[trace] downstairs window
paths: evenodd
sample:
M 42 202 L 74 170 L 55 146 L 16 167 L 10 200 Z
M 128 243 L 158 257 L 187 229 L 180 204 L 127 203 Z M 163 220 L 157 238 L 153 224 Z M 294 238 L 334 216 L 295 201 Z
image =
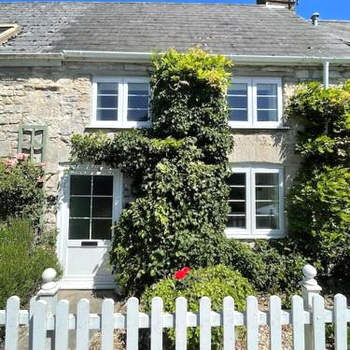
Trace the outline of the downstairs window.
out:
M 283 169 L 278 167 L 242 167 L 238 168 L 233 167 L 228 182 L 230 188 L 229 201 L 230 212 L 227 218 L 226 233 L 228 237 L 252 239 L 255 238 L 276 238 L 284 235 L 284 220 L 283 216 L 284 210 L 283 197 Z

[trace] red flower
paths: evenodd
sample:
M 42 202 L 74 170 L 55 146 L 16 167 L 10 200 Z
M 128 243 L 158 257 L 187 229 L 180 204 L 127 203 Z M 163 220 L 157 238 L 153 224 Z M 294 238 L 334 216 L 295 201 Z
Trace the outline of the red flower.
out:
M 189 267 L 185 267 L 180 270 L 175 272 L 175 279 L 180 280 L 186 277 L 188 273 L 189 273 L 191 269 Z

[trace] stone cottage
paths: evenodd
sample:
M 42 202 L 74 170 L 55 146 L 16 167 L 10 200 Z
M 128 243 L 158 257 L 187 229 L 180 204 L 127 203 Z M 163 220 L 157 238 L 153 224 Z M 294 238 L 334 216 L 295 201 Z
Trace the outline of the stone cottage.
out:
M 234 61 L 232 84 L 228 92 L 232 133 L 235 143 L 235 151 L 230 157 L 232 168 L 230 203 L 231 212 L 227 221 L 227 236 L 247 240 L 257 238 L 280 238 L 287 234 L 284 216 L 284 197 L 300 162 L 293 151 L 296 131 L 285 123 L 284 108 L 295 86 L 301 81 L 320 80 L 326 85 L 341 82 L 350 77 L 349 23 L 319 22 L 316 15 L 313 22 L 303 20 L 294 13 L 295 0 L 257 0 L 257 5 L 137 3 L 0 3 L 0 152 L 0 157 L 14 156 L 18 152 L 29 152 L 34 160 L 46 162 L 46 190 L 50 197 L 57 200 L 56 210 L 49 211 L 46 216 L 47 224 L 58 228 L 57 253 L 64 270 L 61 287 L 69 289 L 114 288 L 113 278 L 105 264 L 111 233 L 111 225 L 133 193 L 131 180 L 123 177 L 117 169 L 87 166 L 69 172 L 70 138 L 73 133 L 112 132 L 122 129 L 147 127 L 152 122 L 148 106 L 150 97 L 149 80 L 150 55 L 155 51 L 164 51 L 171 47 L 182 51 L 197 45 L 210 52 L 225 55 Z

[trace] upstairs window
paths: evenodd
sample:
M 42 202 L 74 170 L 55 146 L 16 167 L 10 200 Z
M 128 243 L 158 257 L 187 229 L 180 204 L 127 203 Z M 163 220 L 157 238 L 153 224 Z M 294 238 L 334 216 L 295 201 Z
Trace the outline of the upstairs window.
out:
M 229 121 L 229 126 L 236 128 L 274 128 L 282 126 L 282 94 L 281 79 L 277 78 L 233 78 L 227 93 L 227 98 L 230 112 Z
M 150 98 L 150 93 L 149 82 L 147 78 L 95 78 L 93 82 L 93 113 L 92 126 L 114 128 L 145 127 L 150 124 L 149 102 Z
M 230 190 L 228 202 L 230 210 L 227 218 L 226 229 L 226 233 L 228 237 L 241 238 L 264 238 L 279 237 L 283 236 L 284 229 L 283 206 L 283 169 L 278 167 L 250 167 L 235 168 L 232 169 L 232 174 L 229 178 L 228 183 Z

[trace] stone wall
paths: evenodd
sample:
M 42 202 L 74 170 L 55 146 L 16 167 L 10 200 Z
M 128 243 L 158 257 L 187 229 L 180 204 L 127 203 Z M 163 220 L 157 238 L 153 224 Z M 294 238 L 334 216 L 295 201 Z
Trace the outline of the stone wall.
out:
M 136 64 L 106 64 L 78 63 L 70 62 L 58 67 L 34 67 L 30 68 L 0 67 L 0 157 L 15 156 L 18 146 L 18 131 L 21 124 L 48 125 L 46 163 L 47 179 L 45 187 L 49 195 L 57 196 L 59 165 L 68 162 L 70 150 L 69 142 L 71 134 L 97 131 L 89 128 L 91 111 L 91 76 L 147 76 L 148 67 Z M 233 163 L 246 162 L 281 164 L 285 166 L 286 181 L 288 185 L 297 170 L 299 161 L 293 151 L 296 131 L 291 128 L 285 128 L 276 130 L 232 130 L 235 143 L 235 151 L 230 155 L 230 159 Z M 281 77 L 283 82 L 284 101 L 285 105 L 296 84 L 301 81 L 322 79 L 322 67 L 301 67 L 263 66 L 236 66 L 233 71 L 233 76 L 258 76 Z M 334 83 L 338 83 L 346 78 L 350 78 L 350 68 L 338 67 L 335 71 L 333 67 L 330 76 Z M 48 213 L 47 220 L 50 224 L 55 224 L 55 212 Z

